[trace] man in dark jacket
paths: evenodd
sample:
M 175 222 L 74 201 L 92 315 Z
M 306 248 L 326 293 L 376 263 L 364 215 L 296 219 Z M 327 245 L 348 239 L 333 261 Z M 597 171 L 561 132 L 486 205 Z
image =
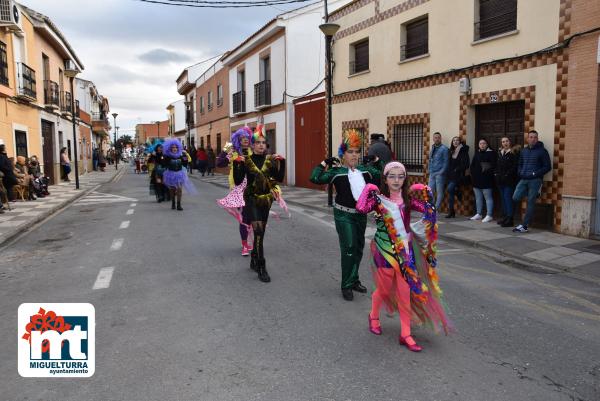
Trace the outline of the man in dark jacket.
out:
M 14 172 L 14 165 L 10 160 L 7 155 L 6 148 L 4 144 L 0 144 L 0 170 L 3 174 L 2 180 L 7 193 L 8 200 L 12 200 L 13 198 L 12 188 L 17 182 L 17 178 Z M 0 209 L 4 208 L 3 207 L 1 201 L 0 203 Z
M 383 167 L 392 160 L 392 154 L 391 150 L 385 142 L 384 135 L 376 133 L 371 134 L 371 142 L 368 151 L 368 156 L 377 157 L 382 162 L 379 164 Z
M 533 130 L 528 133 L 528 146 L 521 151 L 519 159 L 518 173 L 520 179 L 513 195 L 513 201 L 520 202 L 523 197 L 527 195 L 527 207 L 525 216 L 522 224 L 514 228 L 512 232 L 519 232 L 523 233 L 528 231 L 528 226 L 533 216 L 536 200 L 543 183 L 543 176 L 551 170 L 551 164 L 549 155 L 542 142 L 538 141 L 538 135 L 537 131 Z

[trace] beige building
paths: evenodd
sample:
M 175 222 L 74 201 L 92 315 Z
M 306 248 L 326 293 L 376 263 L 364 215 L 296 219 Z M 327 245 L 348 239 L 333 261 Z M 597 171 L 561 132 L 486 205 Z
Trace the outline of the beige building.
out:
M 528 130 L 536 128 L 553 162 L 552 172 L 547 174 L 534 221 L 541 226 L 584 237 L 600 232 L 600 224 L 597 218 L 597 172 L 599 104 L 598 93 L 597 33 L 568 40 L 573 35 L 596 27 L 600 18 L 600 3 L 575 0 L 357 0 L 334 12 L 329 20 L 341 26 L 334 39 L 333 53 L 335 62 L 333 122 L 334 144 L 339 143 L 343 128 L 357 128 L 366 133 L 383 133 L 391 142 L 397 158 L 406 164 L 413 181 L 426 181 L 428 156 L 432 133 L 440 131 L 447 146 L 453 136 L 459 136 L 471 147 L 471 156 L 478 138 L 486 138 L 495 150 L 502 136 L 510 136 L 515 143 L 523 144 Z M 474 202 L 470 189 L 460 211 L 464 214 L 472 213 Z M 566 181 L 570 175 L 577 175 L 578 180 Z M 587 114 L 576 111 L 583 106 Z M 590 146 L 581 147 L 581 140 Z

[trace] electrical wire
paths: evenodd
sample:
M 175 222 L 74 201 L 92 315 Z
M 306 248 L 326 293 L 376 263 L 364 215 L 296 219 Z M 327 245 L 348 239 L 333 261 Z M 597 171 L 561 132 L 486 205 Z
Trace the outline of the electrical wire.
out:
M 276 5 L 284 5 L 298 3 L 304 3 L 313 0 L 268 0 L 257 2 L 231 2 L 215 1 L 193 2 L 189 3 L 182 0 L 137 0 L 137 1 L 146 3 L 162 5 L 197 8 L 213 8 L 217 9 L 234 8 L 243 8 L 264 7 Z

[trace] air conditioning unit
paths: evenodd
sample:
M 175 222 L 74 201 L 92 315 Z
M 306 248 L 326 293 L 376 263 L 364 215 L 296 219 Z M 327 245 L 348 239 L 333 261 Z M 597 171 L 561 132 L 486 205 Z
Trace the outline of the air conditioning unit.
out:
M 469 94 L 471 90 L 471 86 L 470 81 L 468 77 L 464 77 L 459 79 L 459 92 L 462 94 Z
M 0 0 L 0 27 L 4 27 L 12 31 L 21 31 L 19 24 L 20 18 L 20 11 L 16 4 L 13 0 Z

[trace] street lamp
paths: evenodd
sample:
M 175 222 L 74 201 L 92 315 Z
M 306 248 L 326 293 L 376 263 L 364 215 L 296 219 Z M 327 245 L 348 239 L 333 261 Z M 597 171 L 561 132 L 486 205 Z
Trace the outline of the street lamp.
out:
M 186 127 L 187 133 L 186 131 L 187 141 L 187 146 L 189 150 L 191 147 L 191 140 L 190 123 L 191 117 L 190 115 L 192 102 L 190 101 L 185 101 L 186 113 Z
M 340 27 L 338 24 L 328 22 L 329 16 L 327 6 L 327 0 L 324 1 L 325 13 L 325 23 L 321 24 L 319 28 L 325 36 L 326 40 L 326 70 L 327 96 L 328 127 L 328 141 L 329 157 L 333 157 L 332 122 L 332 74 L 333 70 L 332 65 L 332 52 L 331 46 L 333 37 Z M 333 206 L 333 188 L 330 183 L 328 186 L 328 206 Z
M 116 149 L 117 133 L 116 119 L 118 115 L 118 113 L 114 112 L 116 113 L 112 113 L 112 115 L 114 119 L 114 146 L 115 166 L 116 171 L 118 168 L 118 158 Z
M 80 72 L 80 71 L 72 60 L 67 60 L 65 63 L 65 68 L 64 75 L 70 79 L 71 99 L 71 114 L 73 129 L 74 158 L 75 172 L 75 183 L 76 189 L 79 189 L 79 170 L 78 166 L 79 162 L 78 157 L 78 144 L 76 132 L 75 102 L 74 83 L 74 79 Z
M 157 137 L 160 138 L 160 121 L 157 121 L 155 122 L 157 126 Z

